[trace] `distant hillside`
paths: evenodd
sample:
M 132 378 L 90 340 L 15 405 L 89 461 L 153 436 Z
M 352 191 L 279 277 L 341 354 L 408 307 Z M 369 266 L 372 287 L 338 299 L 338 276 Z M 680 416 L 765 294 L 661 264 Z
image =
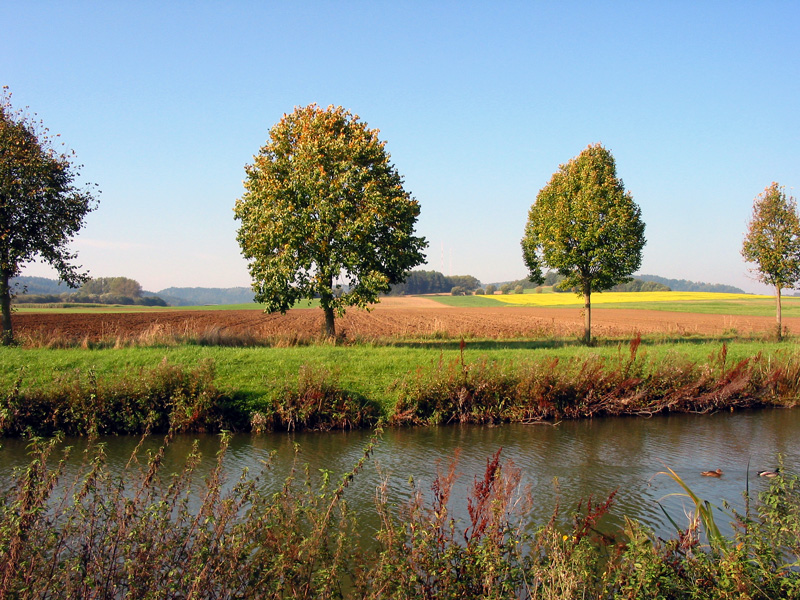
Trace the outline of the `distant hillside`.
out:
M 706 292 L 717 293 L 737 293 L 742 294 L 746 292 L 738 287 L 722 284 L 714 284 L 684 280 L 664 278 L 660 276 L 640 274 L 636 278 L 652 281 L 666 285 L 674 291 Z
M 62 281 L 43 277 L 23 276 L 11 278 L 10 283 L 12 288 L 16 293 L 21 294 L 23 289 L 26 288 L 25 293 L 29 295 L 39 295 L 60 294 L 73 291 L 78 288 L 72 288 Z
M 225 305 L 251 303 L 254 299 L 254 292 L 249 287 L 221 288 L 204 288 L 200 287 L 186 288 L 170 287 L 157 292 L 157 295 L 173 306 Z

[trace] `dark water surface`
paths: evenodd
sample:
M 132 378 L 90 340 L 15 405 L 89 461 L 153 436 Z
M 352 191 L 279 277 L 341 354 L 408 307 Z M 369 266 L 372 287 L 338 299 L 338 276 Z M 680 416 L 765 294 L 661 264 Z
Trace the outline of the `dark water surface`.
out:
M 797 472 L 800 465 L 800 409 L 771 409 L 758 411 L 704 415 L 679 415 L 647 418 L 609 418 L 559 423 L 555 425 L 451 426 L 413 429 L 386 429 L 365 468 L 348 490 L 347 497 L 366 528 L 374 527 L 374 502 L 376 489 L 383 479 L 388 479 L 392 502 L 400 504 L 410 497 L 409 477 L 413 477 L 419 487 L 428 493 L 438 465 L 444 470 L 457 454 L 459 478 L 452 508 L 455 515 L 466 515 L 466 492 L 476 476 L 482 475 L 488 458 L 502 447 L 502 460 L 511 460 L 522 472 L 523 482 L 533 487 L 535 522 L 546 523 L 558 502 L 566 519 L 581 498 L 602 501 L 611 491 L 618 490 L 612 514 L 603 524 L 610 529 L 622 524 L 624 515 L 646 523 L 662 535 L 671 535 L 671 528 L 659 505 L 659 501 L 679 524 L 686 524 L 684 513 L 693 507 L 687 499 L 668 495 L 682 491 L 676 483 L 658 472 L 668 467 L 677 472 L 697 495 L 721 507 L 724 498 L 736 507 L 743 507 L 742 494 L 748 483 L 753 494 L 766 488 L 768 482 L 756 475 L 757 470 L 775 468 L 778 454 L 783 455 L 787 471 Z M 299 461 L 309 465 L 313 474 L 324 468 L 336 480 L 355 465 L 371 436 L 371 431 L 318 434 L 233 435 L 225 461 L 226 471 L 232 481 L 246 468 L 258 473 L 272 452 L 277 452 L 272 469 L 264 475 L 264 490 L 276 489 L 284 480 L 299 446 Z M 178 470 L 196 438 L 204 457 L 202 472 L 211 468 L 219 445 L 218 435 L 180 436 L 171 444 L 165 465 L 167 473 Z M 26 442 L 7 438 L 0 449 L 0 485 L 9 486 L 13 468 L 26 464 Z M 125 437 L 104 438 L 111 470 L 121 473 L 138 439 Z M 702 477 L 701 471 L 720 468 L 725 474 L 720 478 Z M 161 438 L 146 441 L 149 447 L 157 447 Z M 67 440 L 79 450 L 84 440 Z M 77 472 L 79 451 L 70 469 Z M 719 513 L 720 525 L 730 520 Z

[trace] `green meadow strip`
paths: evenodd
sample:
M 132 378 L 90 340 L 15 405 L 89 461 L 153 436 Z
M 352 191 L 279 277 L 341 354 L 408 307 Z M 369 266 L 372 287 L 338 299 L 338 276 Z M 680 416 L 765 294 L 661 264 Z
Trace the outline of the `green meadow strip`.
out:
M 382 417 L 397 425 L 463 422 L 499 422 L 588 417 L 609 414 L 654 414 L 658 412 L 791 405 L 800 401 L 800 350 L 792 343 L 686 341 L 680 344 L 660 344 L 637 339 L 589 348 L 570 342 L 497 341 L 483 340 L 407 343 L 390 346 L 318 344 L 280 348 L 235 348 L 195 345 L 88 350 L 3 348 L 0 352 L 0 435 L 15 435 L 42 427 L 48 432 L 66 428 L 72 433 L 88 433 L 94 428 L 104 432 L 136 433 L 151 425 L 163 430 L 176 426 L 183 430 L 254 429 L 258 430 L 351 428 L 369 426 Z M 121 425 L 104 412 L 131 412 L 133 416 Z M 62 415 L 65 425 L 51 419 L 46 426 L 39 424 L 42 415 Z

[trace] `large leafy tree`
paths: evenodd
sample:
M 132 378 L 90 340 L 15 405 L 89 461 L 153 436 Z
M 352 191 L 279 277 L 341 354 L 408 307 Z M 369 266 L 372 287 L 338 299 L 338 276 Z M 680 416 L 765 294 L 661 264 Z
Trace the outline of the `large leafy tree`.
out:
M 641 265 L 641 252 L 645 243 L 644 230 L 640 209 L 617 176 L 614 158 L 608 150 L 598 144 L 589 146 L 575 158 L 560 166 L 547 185 L 538 194 L 535 203 L 531 206 L 522 244 L 524 260 L 530 271 L 530 280 L 540 285 L 544 280 L 543 267 L 555 270 L 564 277 L 561 288 L 573 288 L 584 297 L 584 339 L 587 344 L 591 341 L 591 293 L 608 289 L 618 283 L 629 281 L 631 275 Z
M 800 223 L 795 199 L 785 194 L 782 187 L 773 182 L 754 200 L 753 211 L 743 243 L 741 252 L 744 259 L 757 265 L 752 269 L 760 281 L 775 288 L 776 300 L 776 322 L 778 339 L 782 337 L 781 308 L 781 289 L 792 288 L 800 282 Z
M 90 187 L 78 188 L 75 183 L 81 167 L 74 164 L 74 153 L 57 150 L 46 128 L 21 111 L 13 109 L 8 88 L 3 88 L 0 104 L 0 306 L 2 317 L 2 344 L 7 345 L 13 342 L 13 332 L 11 318 L 11 299 L 13 292 L 9 284 L 11 278 L 19 275 L 22 265 L 37 258 L 52 265 L 64 281 L 76 288 L 87 276 L 79 272 L 80 267 L 70 263 L 77 256 L 69 252 L 68 244 L 82 227 L 87 214 L 95 208 L 96 202 Z
M 235 218 L 241 222 L 237 239 L 248 262 L 256 301 L 264 303 L 269 312 L 286 312 L 300 299 L 318 297 L 325 316 L 324 334 L 335 337 L 335 316 L 341 316 L 348 306 L 366 307 L 378 300 L 378 294 L 388 292 L 392 284 L 402 282 L 409 269 L 424 262 L 425 239 L 413 235 L 420 206 L 403 187 L 403 181 L 374 129 L 341 107 L 322 109 L 312 104 L 286 115 L 270 130 L 269 139 L 246 168 L 245 193 L 235 204 Z

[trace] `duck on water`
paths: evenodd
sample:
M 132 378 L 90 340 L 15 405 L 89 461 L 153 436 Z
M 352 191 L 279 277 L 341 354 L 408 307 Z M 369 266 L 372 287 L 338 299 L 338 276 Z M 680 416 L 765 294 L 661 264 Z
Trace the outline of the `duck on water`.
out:
M 713 471 L 705 471 L 701 472 L 701 475 L 708 477 L 720 477 L 724 474 L 723 473 L 721 469 L 717 469 Z

